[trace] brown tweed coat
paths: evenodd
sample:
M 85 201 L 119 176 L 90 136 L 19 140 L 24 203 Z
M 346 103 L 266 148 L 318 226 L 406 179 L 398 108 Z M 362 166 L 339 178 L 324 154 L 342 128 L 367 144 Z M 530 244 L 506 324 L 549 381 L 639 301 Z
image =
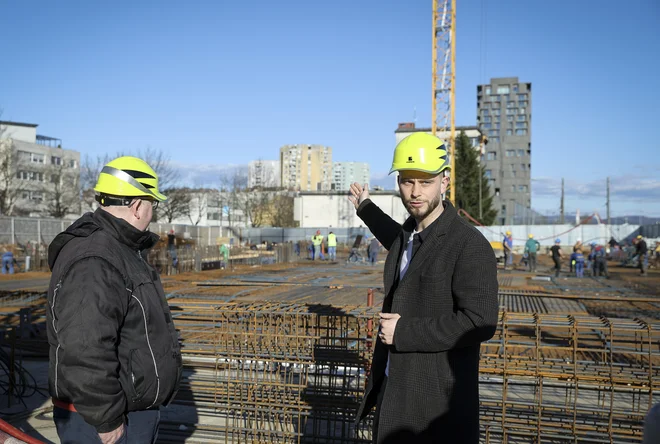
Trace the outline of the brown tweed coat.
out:
M 358 209 L 358 215 L 389 252 L 385 263 L 384 276 L 385 298 L 382 311 L 401 314 L 395 330 L 393 346 L 388 346 L 377 340 L 366 392 L 357 414 L 357 421 L 363 419 L 375 405 L 384 375 L 389 349 L 390 353 L 389 377 L 381 408 L 378 436 L 375 441 L 379 444 L 410 443 L 444 443 L 477 444 L 479 439 L 479 406 L 478 373 L 480 344 L 494 336 L 498 317 L 498 289 L 496 260 L 490 244 L 479 231 L 459 217 L 450 202 L 443 201 L 444 210 L 415 254 L 403 279 L 399 281 L 400 260 L 405 243 L 404 231 L 411 232 L 416 224 L 411 217 L 401 226 L 367 199 Z

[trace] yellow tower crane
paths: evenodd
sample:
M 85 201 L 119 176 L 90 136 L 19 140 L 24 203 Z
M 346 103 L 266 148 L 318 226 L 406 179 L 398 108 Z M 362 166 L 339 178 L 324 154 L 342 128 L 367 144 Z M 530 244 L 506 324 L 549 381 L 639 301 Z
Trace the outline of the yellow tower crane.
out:
M 450 133 L 447 142 L 449 150 L 451 170 L 450 177 L 450 201 L 455 204 L 455 113 L 455 36 L 456 0 L 433 0 L 433 43 L 432 98 L 432 133 L 437 136 L 437 132 L 443 132 L 443 138 L 447 139 L 447 133 Z

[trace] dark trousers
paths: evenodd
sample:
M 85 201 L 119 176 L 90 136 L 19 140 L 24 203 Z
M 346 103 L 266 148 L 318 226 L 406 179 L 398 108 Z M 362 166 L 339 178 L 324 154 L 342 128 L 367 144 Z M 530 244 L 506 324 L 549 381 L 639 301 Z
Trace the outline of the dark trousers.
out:
M 379 419 L 381 407 L 385 392 L 388 378 L 384 376 L 377 398 L 376 407 L 373 425 L 372 432 L 372 440 L 373 444 L 377 443 L 378 430 L 379 424 Z
M 529 256 L 529 269 L 531 272 L 535 272 L 536 270 L 536 257 L 537 253 L 531 253 L 530 251 Z
M 555 266 L 555 277 L 558 277 L 561 269 L 561 263 L 559 258 L 553 258 L 553 259 Z
M 53 412 L 54 421 L 61 444 L 85 444 L 102 443 L 95 428 L 91 425 L 85 422 L 79 413 L 56 407 L 54 407 Z M 126 433 L 117 441 L 117 444 L 152 444 L 156 442 L 160 417 L 160 413 L 158 409 L 127 413 Z

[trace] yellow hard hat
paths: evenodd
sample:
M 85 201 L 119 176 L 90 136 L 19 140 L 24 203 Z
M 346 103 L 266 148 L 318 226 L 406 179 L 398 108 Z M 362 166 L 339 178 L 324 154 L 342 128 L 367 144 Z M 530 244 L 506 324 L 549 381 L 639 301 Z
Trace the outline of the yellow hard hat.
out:
M 533 234 L 529 234 L 528 236 L 530 239 L 534 237 L 534 235 Z
M 642 235 L 638 235 L 637 238 L 637 239 L 641 239 L 644 237 Z
M 135 157 L 127 156 L 122 156 L 111 161 L 104 166 L 99 176 L 94 190 L 101 195 L 101 199 L 105 195 L 121 197 L 150 197 L 158 201 L 166 201 L 167 197 L 160 193 L 158 189 L 158 177 L 154 170 L 143 160 Z M 105 203 L 97 199 L 102 205 Z
M 506 235 L 510 235 L 513 233 L 510 231 L 506 231 Z
M 416 132 L 403 139 L 395 148 L 390 174 L 396 171 L 407 170 L 412 170 L 424 172 L 432 174 L 438 174 L 444 170 L 450 168 L 448 160 L 448 152 L 446 144 L 440 138 L 424 132 Z

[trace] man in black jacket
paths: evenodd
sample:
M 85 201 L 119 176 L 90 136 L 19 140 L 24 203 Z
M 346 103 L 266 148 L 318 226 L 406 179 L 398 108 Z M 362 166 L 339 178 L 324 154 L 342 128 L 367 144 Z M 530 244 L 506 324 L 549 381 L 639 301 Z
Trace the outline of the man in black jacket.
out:
M 52 274 L 48 295 L 47 324 L 50 349 L 49 386 L 54 406 L 54 418 L 60 440 L 67 443 L 152 443 L 156 440 L 159 418 L 159 407 L 170 402 L 177 392 L 182 371 L 181 358 L 177 334 L 158 274 L 143 259 L 140 252 L 154 245 L 159 237 L 147 230 L 158 203 L 167 200 L 158 190 L 157 174 L 141 159 L 125 156 L 109 162 L 100 173 L 95 189 L 100 207 L 93 213 L 87 213 L 58 235 L 49 246 L 49 264 Z
M 393 220 L 370 200 L 367 188 L 356 183 L 352 185 L 350 199 L 355 206 L 358 215 L 388 251 L 384 272 L 385 297 L 380 318 L 380 326 L 365 395 L 357 414 L 358 421 L 365 417 L 376 406 L 372 441 L 377 444 L 418 443 L 478 444 L 479 440 L 479 393 L 478 380 L 480 343 L 493 337 L 498 319 L 498 292 L 496 259 L 490 244 L 479 231 L 459 217 L 450 202 L 441 200 L 448 187 L 446 148 L 440 139 L 425 133 L 413 133 L 396 146 L 391 172 L 399 171 L 398 181 L 402 201 L 411 217 L 402 225 Z

